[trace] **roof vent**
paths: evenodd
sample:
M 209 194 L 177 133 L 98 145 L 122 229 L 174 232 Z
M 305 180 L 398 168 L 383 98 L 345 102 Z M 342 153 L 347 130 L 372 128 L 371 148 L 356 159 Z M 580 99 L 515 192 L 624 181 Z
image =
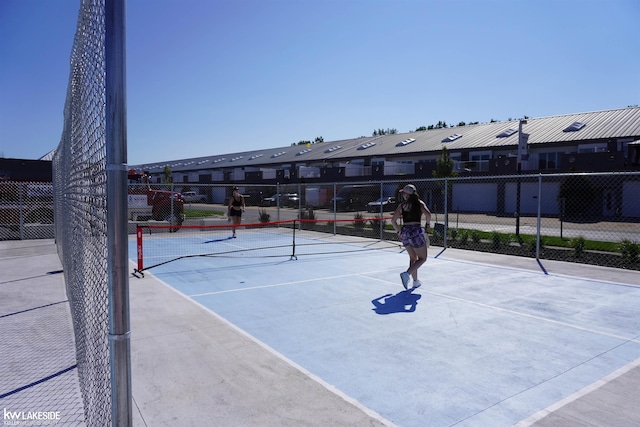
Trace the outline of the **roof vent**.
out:
M 287 152 L 285 151 L 281 151 L 283 152 L 279 152 L 272 155 L 271 157 L 274 158 L 284 155 Z
M 396 146 L 405 146 L 409 144 L 410 144 L 416 140 L 413 138 L 408 138 L 410 139 L 406 139 L 396 144 Z
M 505 138 L 517 133 L 517 130 L 510 128 L 495 136 L 498 138 Z
M 220 158 L 213 161 L 215 162 L 212 163 L 216 163 L 226 160 L 226 158 L 222 157 L 224 158 Z
M 359 147 L 358 146 L 358 150 L 363 150 L 367 149 L 376 145 L 376 143 L 374 142 L 369 142 L 365 144 L 364 144 Z
M 263 156 L 262 152 L 261 154 L 258 154 L 251 156 L 249 160 L 253 160 Z
M 441 141 L 444 143 L 453 141 L 462 137 L 462 135 L 460 134 L 454 133 L 456 134 L 451 135 Z
M 563 130 L 563 132 L 574 132 L 579 130 L 586 126 L 586 124 L 581 122 L 574 122 L 573 124 Z
M 310 148 L 308 149 L 306 149 L 301 151 L 296 154 L 298 156 L 299 156 L 312 151 Z
M 232 162 L 243 158 L 243 156 L 239 156 L 235 157 L 231 159 L 230 158 L 230 162 Z

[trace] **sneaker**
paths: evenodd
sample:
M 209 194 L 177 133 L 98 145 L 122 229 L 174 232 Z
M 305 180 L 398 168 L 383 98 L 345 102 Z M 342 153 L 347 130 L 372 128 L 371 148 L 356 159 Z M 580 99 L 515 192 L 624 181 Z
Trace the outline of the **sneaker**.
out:
M 402 283 L 405 289 L 408 289 L 408 284 L 410 279 L 410 275 L 406 272 L 401 272 L 400 275 Z
M 415 289 L 418 288 L 423 284 L 418 280 L 414 280 L 413 283 L 413 287 L 411 288 Z

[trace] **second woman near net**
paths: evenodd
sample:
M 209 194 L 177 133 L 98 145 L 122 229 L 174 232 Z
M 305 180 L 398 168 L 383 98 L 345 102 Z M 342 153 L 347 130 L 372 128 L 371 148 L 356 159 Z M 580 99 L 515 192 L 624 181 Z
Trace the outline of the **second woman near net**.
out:
M 245 210 L 245 204 L 244 197 L 239 191 L 239 187 L 233 187 L 232 194 L 228 204 L 228 216 L 232 223 L 233 227 L 233 233 L 232 237 L 236 239 L 236 227 L 240 225 L 241 223 L 242 214 Z
M 418 269 L 426 262 L 429 243 L 421 224 L 422 215 L 424 214 L 426 218 L 426 223 L 425 228 L 428 228 L 431 220 L 431 213 L 423 201 L 418 198 L 415 185 L 409 184 L 400 190 L 403 199 L 394 212 L 391 222 L 394 228 L 398 234 L 410 258 L 409 267 L 405 272 L 400 273 L 401 280 L 405 289 L 408 289 L 409 281 L 413 277 L 413 289 L 417 288 L 421 286 L 421 282 L 418 278 Z M 402 216 L 403 224 L 401 229 L 397 221 Z

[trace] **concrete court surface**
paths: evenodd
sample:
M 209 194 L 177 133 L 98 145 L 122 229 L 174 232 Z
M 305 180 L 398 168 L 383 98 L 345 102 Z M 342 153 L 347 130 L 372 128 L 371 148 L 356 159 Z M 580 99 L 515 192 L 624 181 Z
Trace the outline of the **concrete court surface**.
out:
M 438 248 L 431 248 L 429 260 L 420 272 L 425 286 L 412 292 L 402 291 L 397 274 L 406 264 L 406 254 L 382 252 L 265 263 L 254 268 L 248 263 L 209 266 L 179 262 L 142 279 L 131 277 L 132 363 L 134 425 L 214 425 L 219 426 L 314 425 L 454 425 L 617 426 L 640 425 L 637 391 L 640 387 L 638 305 L 640 279 L 637 272 L 542 261 L 549 275 L 542 273 L 535 260 L 451 250 L 434 259 Z M 53 241 L 0 241 L 0 336 L 4 345 L 0 347 L 0 403 L 7 410 L 61 410 L 64 425 L 84 425 L 78 419 L 79 396 L 68 313 L 55 313 L 63 321 L 51 322 L 50 307 L 65 307 L 64 285 Z M 39 341 L 22 339 L 36 335 Z

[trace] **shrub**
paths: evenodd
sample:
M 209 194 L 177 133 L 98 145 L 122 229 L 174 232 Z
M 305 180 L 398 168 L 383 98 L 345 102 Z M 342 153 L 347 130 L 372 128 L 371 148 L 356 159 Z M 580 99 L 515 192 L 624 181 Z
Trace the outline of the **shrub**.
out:
M 576 258 L 580 258 L 584 253 L 585 247 L 586 242 L 584 237 L 583 236 L 579 236 L 579 237 L 572 238 L 570 242 L 570 246 L 574 251 L 574 255 Z
M 637 262 L 640 254 L 640 246 L 637 242 L 633 242 L 628 239 L 624 239 L 619 243 L 619 248 L 622 255 L 623 260 L 628 263 L 633 264 Z
M 431 244 L 441 245 L 444 241 L 444 236 L 442 232 L 441 233 L 442 228 L 434 227 L 432 233 Z
M 491 248 L 494 249 L 499 249 L 501 248 L 503 244 L 503 240 L 501 234 L 495 231 L 491 233 Z
M 369 220 L 369 223 L 372 229 L 378 231 L 376 230 L 380 230 L 381 225 L 383 230 L 386 228 L 386 220 L 381 217 L 377 217 Z
M 365 225 L 364 217 L 362 213 L 358 212 L 354 214 L 354 222 L 353 224 L 355 229 L 363 229 Z
M 450 231 L 450 235 L 452 240 L 455 241 L 458 235 L 458 229 L 452 228 Z
M 537 241 L 536 236 L 530 236 L 524 240 L 524 247 L 527 253 L 534 254 L 536 253 L 536 249 Z M 540 249 L 541 251 L 544 247 L 544 240 L 542 235 L 540 238 Z
M 262 223 L 266 223 L 270 222 L 270 214 L 264 209 L 260 209 L 259 212 L 259 221 Z
M 471 238 L 474 244 L 475 243 L 479 243 L 481 239 L 480 234 L 481 233 L 477 230 L 473 230 L 471 233 Z
M 464 229 L 459 232 L 459 242 L 463 245 L 467 245 L 470 235 L 469 236 L 469 231 L 465 229 Z
M 316 218 L 315 213 L 313 209 L 313 207 L 310 207 L 306 210 L 301 210 L 299 215 L 299 219 L 304 219 L 315 220 Z

